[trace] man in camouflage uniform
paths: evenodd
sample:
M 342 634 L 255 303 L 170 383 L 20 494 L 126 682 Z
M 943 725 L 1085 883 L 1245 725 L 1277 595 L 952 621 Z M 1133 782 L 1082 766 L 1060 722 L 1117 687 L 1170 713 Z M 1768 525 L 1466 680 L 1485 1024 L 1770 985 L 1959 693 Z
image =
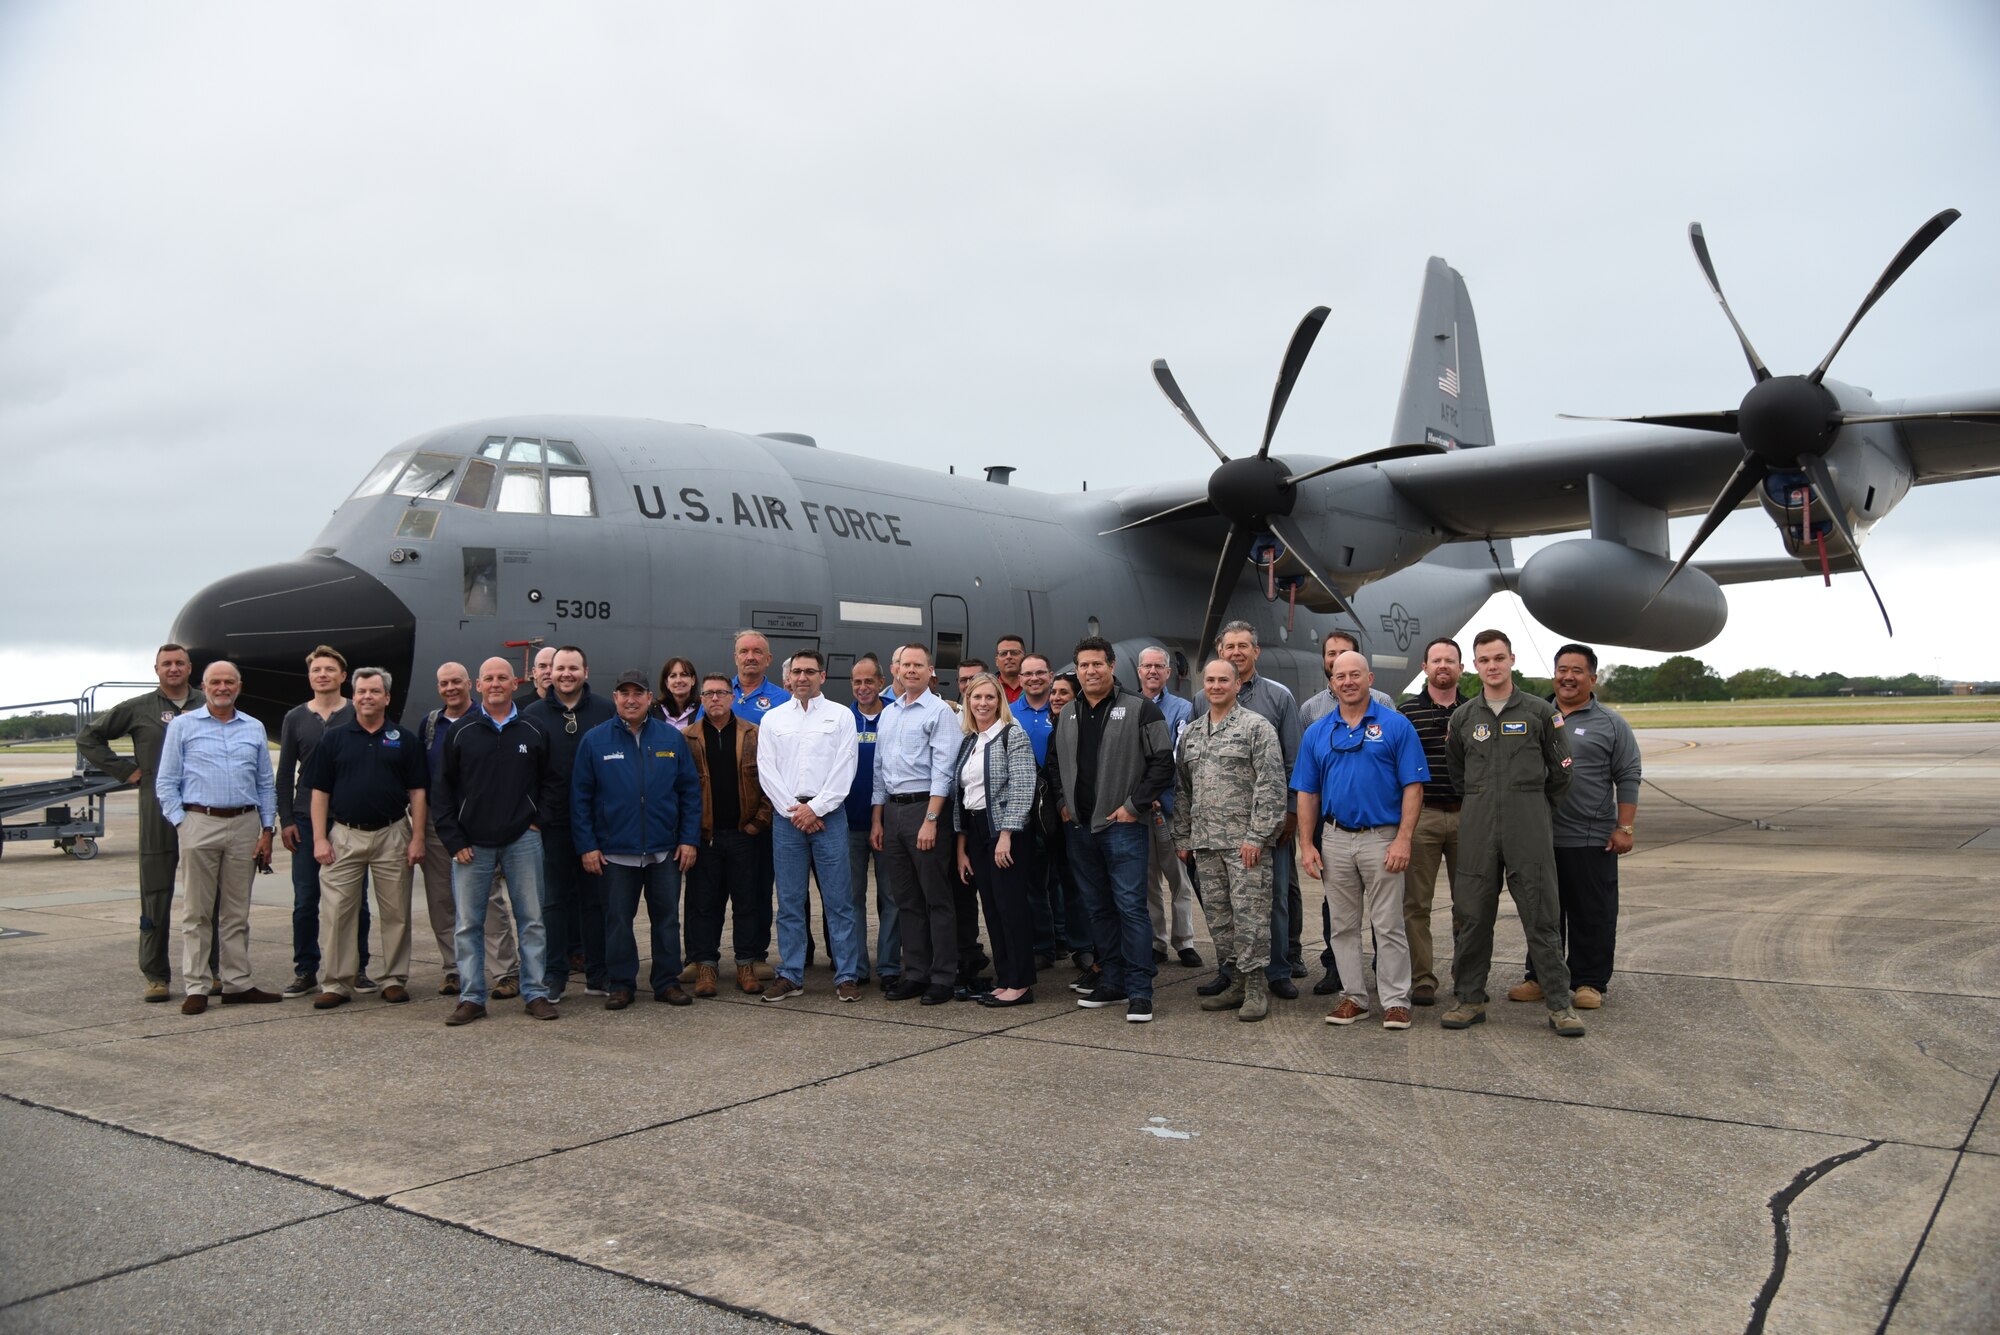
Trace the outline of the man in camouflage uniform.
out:
M 1172 836 L 1183 860 L 1193 859 L 1207 892 L 1204 907 L 1221 964 L 1229 969 L 1229 988 L 1200 1002 L 1203 1010 L 1237 1009 L 1239 1021 L 1263 1020 L 1268 1010 L 1266 968 L 1270 958 L 1273 884 L 1271 849 L 1284 822 L 1288 803 L 1287 778 L 1277 732 L 1267 720 L 1238 702 L 1240 677 L 1232 662 L 1217 658 L 1203 669 L 1203 691 L 1210 705 L 1205 717 L 1191 721 L 1183 731 L 1176 768 Z
M 1560 907 L 1553 846 L 1553 815 L 1570 787 L 1572 760 L 1560 715 L 1552 704 L 1520 691 L 1514 683 L 1511 641 L 1500 631 L 1487 629 L 1474 638 L 1474 662 L 1483 690 L 1456 708 L 1448 726 L 1446 752 L 1451 784 L 1463 794 L 1459 840 L 1464 862 L 1452 880 L 1455 930 L 1454 989 L 1458 1004 L 1440 1020 L 1443 1028 L 1463 1030 L 1486 1020 L 1487 983 L 1502 878 L 1514 898 L 1535 972 L 1541 983 L 1552 1029 L 1564 1037 L 1583 1036 L 1584 1025 L 1571 1006 L 1570 977 L 1559 934 Z
M 139 965 L 146 979 L 145 1001 L 157 1003 L 170 999 L 170 980 L 168 924 L 178 859 L 177 829 L 163 816 L 154 787 L 167 726 L 175 717 L 205 704 L 204 694 L 190 686 L 191 661 L 185 647 L 169 643 L 156 652 L 155 668 L 158 690 L 124 701 L 95 717 L 79 736 L 79 754 L 88 764 L 106 774 L 138 785 L 140 912 Z M 111 740 L 131 737 L 134 753 L 128 757 L 112 750 Z

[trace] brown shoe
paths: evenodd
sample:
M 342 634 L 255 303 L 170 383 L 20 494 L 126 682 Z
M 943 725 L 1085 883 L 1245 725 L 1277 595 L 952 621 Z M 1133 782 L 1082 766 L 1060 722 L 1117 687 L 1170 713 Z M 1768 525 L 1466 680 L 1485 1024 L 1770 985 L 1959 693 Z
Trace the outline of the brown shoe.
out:
M 411 999 L 408 990 L 400 984 L 387 984 L 381 992 L 381 998 L 385 1003 L 396 1004 L 406 1003 Z
M 460 976 L 454 971 L 446 973 L 438 990 L 439 995 L 458 995 L 461 990 Z
M 316 996 L 312 1004 L 314 1009 L 323 1010 L 330 1010 L 346 1004 L 352 999 L 345 994 L 331 991 L 325 991 Z
M 1598 989 L 1585 985 L 1575 989 L 1572 1005 L 1576 1009 L 1597 1009 L 1602 1007 L 1604 994 Z
M 461 1026 L 485 1017 L 487 1013 L 486 1006 L 462 1000 L 445 1022 L 449 1026 Z
M 1367 1014 L 1367 1009 L 1359 1005 L 1350 997 L 1343 997 L 1336 1007 L 1326 1017 L 1327 1023 L 1339 1026 L 1351 1025 Z
M 143 996 L 144 1001 L 148 1003 L 163 1003 L 170 999 L 170 990 L 168 982 L 148 981 Z
M 526 1012 L 529 1016 L 538 1020 L 557 1020 L 560 1016 L 560 1011 L 553 1003 L 544 998 L 538 998 L 526 1003 Z
M 761 997 L 764 1002 L 780 1002 L 802 993 L 803 989 L 781 976 L 774 978 L 762 988 Z
M 225 992 L 220 999 L 224 1005 L 237 1004 L 274 1004 L 283 1000 L 280 995 L 252 987 L 239 992 L 231 993 Z
M 1403 1007 L 1390 1007 L 1385 1010 L 1382 1025 L 1385 1030 L 1408 1030 L 1411 1026 L 1410 1011 Z
M 762 994 L 762 984 L 756 979 L 753 964 L 739 964 L 736 971 L 736 980 L 739 990 L 745 994 L 754 995 Z
M 491 995 L 494 999 L 512 999 L 520 995 L 520 987 L 518 978 L 511 977 L 502 980 L 492 988 Z
M 1544 992 L 1538 981 L 1529 978 L 1511 989 L 1507 994 L 1508 1000 L 1515 1002 L 1536 1002 L 1544 1000 Z
M 718 993 L 718 974 L 715 965 L 711 963 L 703 963 L 695 966 L 695 972 L 693 995 L 700 998 L 714 998 Z
M 752 963 L 751 967 L 756 978 L 762 981 L 770 981 L 776 977 L 776 972 L 768 962 L 763 960 L 759 960 Z
M 181 1006 L 181 1013 L 185 1015 L 199 1015 L 205 1012 L 209 1003 L 205 994 L 198 993 L 187 995 L 184 999 Z
M 615 1011 L 629 1008 L 633 1001 L 633 991 L 620 989 L 611 991 L 604 1003 L 604 1009 Z
M 689 996 L 687 992 L 677 985 L 670 985 L 664 989 L 655 992 L 655 1001 L 675 1006 L 692 1006 L 693 998 Z
M 850 980 L 837 985 L 835 992 L 837 998 L 840 1002 L 849 1003 L 858 1002 L 861 998 L 861 990 L 858 983 Z
M 699 971 L 702 966 L 693 962 L 686 964 L 680 973 L 678 981 L 682 983 L 698 982 Z
M 1412 989 L 1411 1000 L 1415 1006 L 1433 1006 L 1436 1001 L 1436 986 L 1429 984 L 1419 984 Z

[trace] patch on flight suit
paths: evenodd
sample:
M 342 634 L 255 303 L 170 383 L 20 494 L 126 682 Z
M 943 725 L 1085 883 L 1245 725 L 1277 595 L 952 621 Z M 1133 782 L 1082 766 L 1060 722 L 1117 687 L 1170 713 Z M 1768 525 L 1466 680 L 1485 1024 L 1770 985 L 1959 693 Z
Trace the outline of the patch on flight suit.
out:
M 1564 718 L 1559 714 L 1554 716 L 1552 723 L 1554 728 L 1560 728 L 1564 726 Z
M 1484 723 L 1478 723 L 1472 730 L 1473 740 L 1482 742 L 1489 739 L 1492 735 L 1490 727 Z
M 1503 735 L 1527 735 L 1528 727 L 1525 721 L 1515 721 L 1513 722 L 1502 722 L 1501 731 Z

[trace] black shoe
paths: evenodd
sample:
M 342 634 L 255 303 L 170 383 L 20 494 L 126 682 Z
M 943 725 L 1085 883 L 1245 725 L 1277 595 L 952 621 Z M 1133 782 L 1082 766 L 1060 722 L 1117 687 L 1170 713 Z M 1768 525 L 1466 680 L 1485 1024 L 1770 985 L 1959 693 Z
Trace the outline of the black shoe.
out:
M 1308 971 L 1302 959 L 1296 958 L 1290 961 L 1290 976 L 1294 979 L 1302 979 L 1308 977 Z
M 1313 985 L 1312 991 L 1315 996 L 1325 996 L 1337 994 L 1341 991 L 1341 982 L 1337 973 L 1330 971 Z
M 1196 990 L 1198 995 L 1207 997 L 1219 995 L 1227 991 L 1231 985 L 1231 980 L 1227 974 L 1219 971 L 1217 975 L 1209 981 L 1198 986 Z
M 1014 1000 L 1000 1000 L 990 993 L 977 997 L 976 1001 L 982 1006 L 990 1008 L 1005 1008 L 1017 1006 L 1032 1005 L 1035 999 L 1032 990 L 1027 990 Z
M 1300 994 L 1296 985 L 1289 978 L 1283 978 L 1268 981 L 1267 989 L 1270 996 L 1285 1000 L 1297 1000 Z
M 1179 949 L 1177 957 L 1180 964 L 1185 967 L 1192 968 L 1198 968 L 1203 967 L 1204 962 L 1201 956 L 1191 947 Z
M 1036 958 L 1037 969 L 1054 969 L 1058 963 L 1058 957 L 1051 953 L 1037 953 Z
M 1163 949 L 1155 946 L 1152 951 L 1153 962 L 1157 965 L 1165 963 L 1168 958 L 1167 952 Z
M 1081 972 L 1076 980 L 1069 985 L 1071 990 L 1082 995 L 1087 995 L 1102 986 L 1102 970 L 1093 968 Z
M 1081 998 L 1077 1004 L 1082 1008 L 1099 1009 L 1128 1002 L 1128 997 L 1125 991 L 1106 987 L 1099 987 L 1087 996 Z
M 884 974 L 877 977 L 877 988 L 885 993 L 900 985 L 901 977 L 897 974 Z
M 1135 998 L 1128 1001 L 1126 1021 L 1136 1023 L 1148 1023 L 1154 1018 L 1153 1004 L 1150 998 Z
M 924 988 L 921 994 L 921 1005 L 928 1006 L 946 1004 L 954 1000 L 954 989 L 944 985 L 935 985 Z
M 892 1001 L 903 1001 L 923 996 L 928 989 L 924 982 L 898 978 L 894 983 L 885 989 L 885 999 Z

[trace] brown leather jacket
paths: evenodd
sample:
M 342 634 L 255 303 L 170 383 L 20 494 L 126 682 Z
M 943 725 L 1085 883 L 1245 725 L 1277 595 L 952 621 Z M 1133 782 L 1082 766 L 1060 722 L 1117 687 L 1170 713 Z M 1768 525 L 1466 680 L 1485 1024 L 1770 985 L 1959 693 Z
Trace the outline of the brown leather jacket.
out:
M 772 828 L 772 811 L 768 797 L 762 791 L 757 772 L 758 726 L 737 718 L 734 723 L 739 732 L 736 751 L 739 811 L 750 814 L 740 831 L 748 835 L 765 834 Z M 681 729 L 691 742 L 690 750 L 701 786 L 702 800 L 701 838 L 705 844 L 713 839 L 711 781 L 702 717 Z

